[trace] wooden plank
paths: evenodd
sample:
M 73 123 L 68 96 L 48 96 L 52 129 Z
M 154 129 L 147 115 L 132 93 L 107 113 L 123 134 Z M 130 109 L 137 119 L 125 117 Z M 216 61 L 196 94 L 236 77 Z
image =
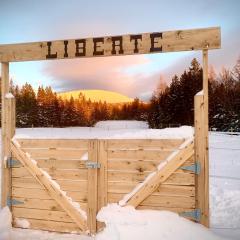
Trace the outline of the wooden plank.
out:
M 38 166 L 32 162 L 28 155 L 26 155 L 13 141 L 11 144 L 11 148 L 18 160 L 20 160 L 24 167 L 29 170 L 29 171 L 36 180 L 47 189 L 49 193 L 56 202 L 65 210 L 78 226 L 82 231 L 86 231 L 87 229 L 85 217 L 83 216 L 81 212 L 77 211 L 67 197 L 67 196 L 63 195 L 59 188 L 48 179 L 48 178 Z
M 73 221 L 66 212 L 58 211 L 53 211 L 38 209 L 29 209 L 23 208 L 13 207 L 12 213 L 14 218 L 22 218 L 26 219 L 30 218 L 31 219 L 48 220 L 52 221 L 69 223 L 73 223 Z
M 17 139 L 22 148 L 50 148 L 48 147 L 55 148 L 64 148 L 62 149 L 69 148 L 76 148 L 84 150 L 87 150 L 88 148 L 88 140 L 76 139 L 48 139 L 50 138 L 44 139 L 23 139 L 19 138 Z
M 191 142 L 177 153 L 171 160 L 171 161 L 167 162 L 167 163 L 161 170 L 157 171 L 155 175 L 139 188 L 139 190 L 132 197 L 127 203 L 127 205 L 131 205 L 135 207 L 139 205 L 145 199 L 159 187 L 159 185 L 168 179 L 171 174 L 177 169 L 189 158 L 194 154 L 193 148 L 194 146 L 193 142 Z
M 12 190 L 12 196 L 14 197 L 31 198 L 35 198 L 42 199 L 51 200 L 52 198 L 45 189 L 29 188 L 17 187 L 13 187 Z M 73 199 L 74 201 L 83 202 L 87 203 L 87 192 L 83 192 L 79 191 L 77 192 L 67 191 L 67 195 Z
M 152 193 L 152 195 L 167 196 L 191 196 L 191 197 L 195 196 L 195 188 L 194 186 L 190 186 L 172 185 L 160 185 L 156 191 Z M 126 194 L 132 191 L 136 185 L 137 184 L 132 184 L 124 182 L 111 182 L 109 183 L 108 184 L 108 192 L 111 193 L 121 193 Z
M 179 214 L 180 213 L 187 211 L 192 211 L 196 208 L 176 208 L 172 207 L 160 206 L 154 206 L 144 205 L 140 204 L 137 208 L 137 209 L 142 210 L 154 210 L 167 211 L 171 211 Z
M 83 192 L 87 191 L 87 181 L 81 181 L 63 180 L 56 180 L 56 182 L 60 185 L 62 190 L 65 191 L 71 191 L 76 192 L 80 191 Z M 12 178 L 12 186 L 17 187 L 29 188 L 44 189 L 44 187 L 38 183 L 38 181 L 33 178 Z
M 212 27 L 214 28 L 209 28 L 160 32 L 136 34 L 132 35 L 112 36 L 114 37 L 109 36 L 101 38 L 89 38 L 81 39 L 63 40 L 48 42 L 39 42 L 16 44 L 0 45 L 0 61 L 7 61 L 11 62 L 18 61 L 40 60 L 51 59 L 58 59 L 82 57 L 95 57 L 119 55 L 123 55 L 142 54 L 167 52 L 201 50 L 208 44 L 208 49 L 213 49 L 220 48 L 220 27 Z
M 97 168 L 89 168 L 88 171 L 88 198 L 87 217 L 87 222 L 89 231 L 93 234 L 96 233 L 97 227 L 96 223 L 97 207 L 98 202 L 97 201 L 98 194 L 97 189 L 98 180 L 97 177 L 98 171 L 97 173 Z M 89 160 L 92 162 L 96 162 L 97 164 L 98 158 L 98 140 L 90 140 L 89 142 L 89 146 L 88 150 L 89 154 Z
M 130 172 L 112 171 L 108 171 L 108 181 L 111 182 L 116 182 L 114 181 L 120 182 L 124 181 L 126 182 L 140 183 L 144 181 L 146 177 L 151 173 L 147 172 L 140 173 L 136 172 Z M 190 173 L 183 173 L 179 172 L 181 173 L 172 173 L 166 181 L 161 184 L 172 184 L 177 185 L 175 184 L 182 185 L 194 185 L 195 183 L 195 178 L 194 174 Z
M 9 140 L 14 134 L 15 129 L 10 129 L 14 127 L 14 126 L 12 122 L 14 120 L 12 117 L 15 109 L 12 108 L 12 103 L 5 96 L 9 91 L 9 63 L 7 62 L 2 62 L 1 69 L 1 97 L 2 95 L 1 104 L 2 108 L 1 115 L 1 129 L 2 127 L 1 134 L 2 145 L 1 152 L 2 150 L 1 159 L 1 166 L 2 164 L 1 171 L 2 180 L 1 183 L 1 207 L 2 207 L 6 206 L 7 202 L 7 197 L 11 195 L 11 190 L 10 181 L 11 171 L 10 169 L 6 167 L 6 159 L 11 156 L 10 149 L 10 144 Z
M 64 212 L 63 208 L 54 200 L 52 199 L 40 199 L 36 197 L 36 198 L 17 197 L 13 199 L 15 199 L 22 202 L 21 204 L 17 205 L 18 208 L 31 209 L 39 209 L 55 211 L 60 211 Z M 77 201 L 77 203 L 81 204 L 81 208 L 85 211 L 87 208 L 87 204 L 88 203 L 84 202 Z
M 62 159 L 68 160 L 69 159 L 77 159 L 81 160 L 82 156 L 87 153 L 87 150 L 71 149 L 65 148 L 67 149 L 62 149 L 50 148 L 46 149 L 32 148 L 22 148 L 23 151 L 28 153 L 30 154 L 32 158 L 37 159 L 41 158 L 42 159 L 46 158 L 49 159 L 49 158 Z
M 31 229 L 42 230 L 58 232 L 67 233 L 71 232 L 82 233 L 82 231 L 80 231 L 77 225 L 73 223 L 60 222 L 52 221 L 41 220 L 33 219 L 27 218 L 29 219 L 25 219 L 30 223 L 30 227 Z M 15 227 L 19 227 L 16 222 L 16 220 L 14 217 L 13 222 L 13 226 Z
M 76 169 L 78 170 L 70 169 L 61 169 L 47 168 L 42 169 L 46 171 L 47 171 L 54 180 L 87 180 L 87 169 Z M 31 177 L 31 174 L 23 167 L 19 167 L 17 168 L 13 168 L 12 171 L 12 177 L 23 177 L 23 178 L 27 177 Z
M 107 198 L 108 184 L 107 174 L 108 164 L 108 158 L 107 154 L 108 142 L 107 140 L 99 140 L 98 143 L 98 162 L 100 165 L 101 166 L 98 173 L 98 195 L 97 197 L 98 201 L 98 205 L 97 210 L 99 211 L 102 207 L 106 206 L 108 202 Z M 104 225 L 103 223 L 97 222 L 97 229 L 98 231 L 104 227 Z
M 151 172 L 157 170 L 157 166 L 163 161 L 157 160 L 133 160 L 135 159 L 128 160 L 124 160 L 121 159 L 117 160 L 109 160 L 108 163 L 108 170 L 112 170 L 131 171 L 135 171 L 140 173 L 143 172 Z M 187 160 L 182 166 L 188 166 L 194 164 L 194 159 L 192 156 L 192 158 Z
M 151 171 L 155 171 L 157 168 L 157 167 L 161 161 L 157 161 L 153 160 L 152 161 L 136 160 L 123 160 L 119 159 L 121 160 L 109 160 L 108 163 L 108 168 L 109 170 L 113 170 L 132 171 L 143 172 L 147 171 L 147 172 Z
M 151 150 L 143 150 L 139 151 L 135 150 L 109 150 L 108 153 L 108 159 L 111 160 L 123 160 L 127 159 L 142 160 L 156 160 L 160 161 L 164 160 L 170 155 L 171 151 Z
M 108 150 L 155 150 L 168 151 L 172 151 L 176 149 L 183 143 L 185 139 L 111 139 L 109 140 L 108 141 Z
M 184 196 L 164 196 L 154 195 L 150 195 L 144 200 L 143 200 L 141 204 L 147 206 L 159 206 L 166 207 L 185 208 L 194 208 L 195 206 L 195 199 L 194 197 Z M 112 193 L 108 193 L 108 199 L 109 203 L 116 203 L 120 201 L 123 198 L 124 194 Z
M 203 108 L 204 114 L 204 128 L 203 132 L 204 150 L 204 161 L 201 162 L 202 166 L 201 167 L 202 171 L 204 171 L 204 207 L 201 209 L 202 211 L 201 223 L 207 227 L 209 227 L 209 141 L 208 137 L 209 133 L 209 124 L 208 117 L 209 119 L 208 107 L 209 103 L 208 102 L 208 50 L 204 48 L 203 53 L 203 90 L 204 94 L 203 98 L 204 102 Z
M 20 197 L 16 197 L 15 199 L 22 202 L 23 203 L 16 206 L 20 208 L 42 209 L 54 211 L 63 211 L 62 207 L 54 200 L 52 199 L 46 199 L 30 198 Z
M 45 168 L 52 169 L 70 169 L 74 170 L 79 169 L 86 169 L 86 161 L 82 160 L 64 160 L 53 158 L 48 158 L 46 159 L 35 159 L 37 162 L 39 167 L 45 169 Z M 15 168 L 22 167 L 22 165 L 17 165 L 13 167 Z

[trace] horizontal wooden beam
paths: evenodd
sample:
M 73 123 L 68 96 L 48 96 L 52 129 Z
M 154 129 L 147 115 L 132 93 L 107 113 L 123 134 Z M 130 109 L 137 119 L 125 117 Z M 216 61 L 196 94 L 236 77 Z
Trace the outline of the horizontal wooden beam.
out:
M 53 59 L 61 59 L 85 57 L 92 57 L 124 55 L 143 54 L 167 52 L 186 51 L 208 49 L 217 49 L 221 47 L 221 36 L 219 27 L 214 27 L 210 28 L 196 29 L 148 33 L 101 37 L 89 38 L 85 38 L 66 40 L 50 41 L 14 44 L 0 45 L 0 61 L 4 62 L 27 61 Z

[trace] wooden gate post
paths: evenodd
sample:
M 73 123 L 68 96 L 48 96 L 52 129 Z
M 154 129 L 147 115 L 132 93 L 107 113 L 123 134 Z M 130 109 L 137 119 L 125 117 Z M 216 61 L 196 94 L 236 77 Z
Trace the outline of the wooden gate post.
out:
M 2 104 L 2 110 L 1 114 L 2 120 L 1 122 L 2 126 L 2 152 L 1 171 L 2 175 L 1 192 L 1 207 L 3 207 L 7 205 L 7 198 L 10 197 L 11 193 L 11 178 L 10 180 L 11 175 L 10 168 L 7 167 L 7 159 L 12 156 L 11 155 L 10 146 L 11 138 L 14 136 L 15 132 L 15 101 L 14 97 L 10 94 L 9 93 L 9 64 L 8 62 L 4 62 L 3 64 L 2 62 L 2 72 L 1 76 L 2 76 L 1 82 Z
M 108 157 L 107 154 L 108 140 L 98 140 L 98 161 L 100 165 L 100 168 L 98 172 L 98 198 L 97 196 L 98 204 L 98 212 L 102 207 L 106 206 L 108 201 L 107 196 L 108 181 L 107 180 L 107 161 Z M 97 222 L 97 229 L 98 231 L 102 229 L 105 225 L 105 224 L 101 222 Z
M 201 217 L 200 222 L 207 227 L 209 227 L 209 149 L 208 132 L 209 128 L 208 121 L 208 50 L 203 50 L 203 91 L 202 91 L 195 95 L 194 100 L 194 113 L 195 135 L 195 159 L 200 165 L 201 169 L 200 173 L 196 177 L 196 208 L 200 209 L 201 213 Z
M 95 140 L 89 140 L 88 152 L 89 160 L 90 161 L 96 164 L 96 166 L 91 168 L 88 168 L 88 195 L 87 193 L 88 199 L 87 216 L 87 220 L 88 230 L 89 230 L 91 234 L 95 234 L 97 229 L 97 223 L 96 219 L 97 211 L 97 196 L 98 198 L 97 191 L 97 180 L 98 166 L 97 168 L 98 162 L 98 140 L 94 139 Z
M 205 196 L 204 205 L 204 209 L 201 210 L 203 211 L 202 216 L 203 220 L 202 221 L 203 225 L 209 227 L 209 119 L 208 121 L 209 116 L 209 112 L 208 107 L 209 109 L 208 94 L 208 49 L 204 49 L 203 52 L 203 93 L 204 93 L 203 97 L 204 103 L 203 107 L 204 111 L 204 130 L 203 134 L 204 134 L 203 138 L 204 142 L 204 167 L 203 165 L 204 171 L 204 179 L 205 177 L 204 186 L 204 198 Z

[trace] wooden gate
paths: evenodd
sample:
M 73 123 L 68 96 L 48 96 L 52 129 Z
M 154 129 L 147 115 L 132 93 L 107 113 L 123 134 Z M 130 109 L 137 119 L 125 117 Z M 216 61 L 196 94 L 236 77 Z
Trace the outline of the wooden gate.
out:
M 30 224 L 30 228 L 56 231 L 61 232 L 84 232 L 88 230 L 86 214 L 90 220 L 92 215 L 96 215 L 88 199 L 88 193 L 95 192 L 97 182 L 92 173 L 89 175 L 86 163 L 89 156 L 93 157 L 94 144 L 94 140 L 76 140 L 46 139 L 20 140 L 12 142 L 11 149 L 13 153 L 13 159 L 19 160 L 21 164 L 12 161 L 12 196 L 11 203 L 14 220 L 14 225 L 17 226 L 16 218 L 22 218 L 27 219 Z
M 63 232 L 87 232 L 94 233 L 104 225 L 96 222 L 96 216 L 98 211 L 109 203 L 119 203 L 123 205 L 131 205 L 139 209 L 171 210 L 196 221 L 200 220 L 199 209 L 196 209 L 196 174 L 198 170 L 194 157 L 194 148 L 193 139 L 134 139 L 85 140 L 79 139 L 15 139 L 11 144 L 11 149 L 13 156 L 10 162 L 12 175 L 12 195 L 8 202 L 12 209 L 14 221 L 14 226 L 19 227 L 19 219 L 26 219 L 30 224 L 29 228 Z

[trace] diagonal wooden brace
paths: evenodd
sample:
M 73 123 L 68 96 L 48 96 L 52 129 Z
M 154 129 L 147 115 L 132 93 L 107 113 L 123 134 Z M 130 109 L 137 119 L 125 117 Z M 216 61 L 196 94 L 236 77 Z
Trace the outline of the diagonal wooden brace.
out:
M 145 182 L 137 191 L 128 201 L 125 205 L 130 205 L 136 207 L 149 196 L 158 188 L 160 184 L 167 180 L 168 177 L 173 173 L 188 159 L 194 154 L 194 144 L 192 140 L 190 143 L 183 148 L 178 151 L 176 155 L 174 155 L 172 159 L 168 162 L 166 164 L 161 170 L 157 170 L 154 175 Z
M 87 232 L 87 223 L 85 217 L 75 208 L 67 197 L 62 192 L 58 187 L 51 182 L 51 181 L 37 165 L 31 159 L 18 145 L 18 144 L 13 141 L 11 141 L 11 150 L 16 157 L 29 172 L 47 191 L 50 196 L 63 208 L 83 232 Z

